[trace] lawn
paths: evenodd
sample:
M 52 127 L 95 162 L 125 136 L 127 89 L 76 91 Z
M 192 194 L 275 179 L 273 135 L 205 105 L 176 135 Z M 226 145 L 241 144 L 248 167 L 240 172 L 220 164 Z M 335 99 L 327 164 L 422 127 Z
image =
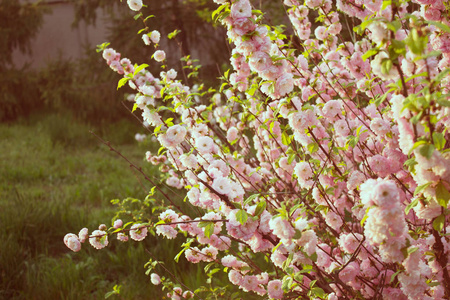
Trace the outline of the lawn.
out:
M 89 132 L 90 126 L 72 121 L 69 116 L 47 115 L 11 124 L 0 124 L 0 223 L 2 227 L 0 238 L 0 299 L 102 299 L 107 292 L 112 290 L 114 285 L 122 285 L 120 299 L 150 299 L 163 297 L 160 288 L 152 285 L 145 273 L 144 265 L 150 257 L 145 249 L 149 250 L 157 257 L 163 257 L 166 263 L 185 284 L 200 285 L 196 276 L 192 276 L 194 271 L 197 275 L 200 266 L 190 266 L 182 259 L 178 265 L 172 260 L 177 253 L 180 241 L 167 241 L 149 236 L 143 243 L 131 242 L 123 244 L 115 239 L 111 240 L 108 248 L 99 251 L 84 243 L 81 252 L 73 253 L 62 244 L 64 235 L 70 232 L 77 233 L 84 226 L 93 232 L 101 222 L 109 226 L 115 210 L 109 200 L 130 197 L 144 199 L 151 187 L 146 181 L 139 182 L 127 163 L 98 142 Z M 129 159 L 142 167 L 149 175 L 158 171 L 142 159 L 147 148 L 133 140 L 134 132 L 143 130 L 129 122 L 123 121 L 116 124 L 94 128 L 97 134 L 108 140 Z

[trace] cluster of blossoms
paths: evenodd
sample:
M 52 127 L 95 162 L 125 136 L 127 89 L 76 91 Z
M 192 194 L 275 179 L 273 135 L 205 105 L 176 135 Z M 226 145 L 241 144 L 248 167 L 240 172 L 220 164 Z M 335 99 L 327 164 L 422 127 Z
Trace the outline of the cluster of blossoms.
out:
M 102 249 L 108 245 L 108 236 L 106 232 L 106 225 L 100 225 L 98 230 L 94 230 L 91 236 L 88 236 L 88 229 L 86 228 L 81 229 L 78 235 L 71 233 L 66 234 L 64 238 L 64 242 L 66 246 L 74 252 L 78 252 L 81 248 L 81 243 L 84 243 L 88 238 L 90 244 L 97 249 Z
M 321 299 L 450 299 L 450 206 L 450 28 L 448 4 L 441 0 L 414 0 L 410 2 L 371 0 L 283 0 L 293 31 L 284 33 L 280 27 L 264 25 L 264 14 L 254 8 L 249 0 L 213 0 L 220 6 L 214 14 L 226 28 L 230 42 L 233 46 L 231 62 L 233 70 L 225 73 L 220 93 L 211 89 L 204 93 L 177 80 L 177 71 L 170 69 L 156 77 L 143 67 L 135 65 L 112 49 L 103 49 L 103 56 L 111 68 L 123 76 L 134 91 L 135 108 L 140 110 L 145 124 L 152 127 L 163 151 L 156 156 L 147 151 L 146 160 L 161 167 L 166 184 L 174 188 L 187 190 L 187 202 L 196 208 L 197 216 L 190 216 L 174 204 L 120 232 L 118 238 L 124 241 L 129 237 L 138 241 L 145 239 L 149 226 L 160 236 L 173 240 L 181 231 L 189 240 L 183 249 L 186 260 L 193 263 L 208 262 L 225 267 L 230 282 L 243 291 L 274 299 L 290 298 Z M 63 240 L 70 249 L 79 251 L 88 231 L 83 229 L 79 235 L 69 234 Z M 106 229 L 102 226 L 88 238 L 96 249 L 108 245 Z M 176 286 L 168 296 L 173 299 L 192 297 Z M 164 50 L 156 50 L 153 59 L 165 63 Z M 127 1 L 132 10 L 141 10 L 142 1 Z M 359 24 L 354 31 L 343 33 L 344 24 Z M 157 44 L 149 32 L 143 42 Z M 151 276 L 153 284 L 161 283 L 157 274 Z M 120 229 L 123 224 L 114 224 L 113 228 Z

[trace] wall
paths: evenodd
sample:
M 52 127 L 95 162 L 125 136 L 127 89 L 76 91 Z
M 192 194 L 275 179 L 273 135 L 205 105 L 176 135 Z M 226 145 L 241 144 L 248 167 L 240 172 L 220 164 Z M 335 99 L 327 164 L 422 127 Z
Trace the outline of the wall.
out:
M 72 24 L 74 20 L 74 9 L 72 4 L 68 3 L 60 3 L 56 4 L 48 5 L 52 12 L 44 15 L 44 23 L 35 39 L 32 40 L 32 51 L 31 55 L 22 53 L 16 49 L 13 55 L 14 64 L 19 67 L 26 63 L 31 63 L 32 68 L 38 68 L 44 66 L 46 62 L 58 58 L 59 54 L 63 58 L 69 58 L 74 59 L 82 57 L 84 50 L 84 45 L 89 45 L 93 46 L 105 42 L 107 33 L 106 26 L 106 22 L 104 22 L 104 15 L 101 10 L 97 11 L 98 15 L 96 26 L 88 26 L 82 21 L 78 26 L 73 28 Z

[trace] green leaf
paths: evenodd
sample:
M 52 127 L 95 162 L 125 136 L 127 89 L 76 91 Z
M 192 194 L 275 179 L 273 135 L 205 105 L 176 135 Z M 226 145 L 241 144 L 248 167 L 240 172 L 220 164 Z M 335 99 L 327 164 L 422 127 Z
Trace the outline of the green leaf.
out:
M 420 248 L 418 247 L 409 247 L 407 251 L 408 254 L 411 254 L 415 252 Z
M 286 276 L 285 277 L 282 282 L 282 289 L 286 291 L 289 291 L 292 283 L 293 281 L 294 280 L 290 277 Z
M 362 228 L 365 221 L 368 217 L 368 213 L 370 209 L 374 208 L 376 206 L 372 206 L 367 208 L 364 216 L 360 223 L 361 225 Z
M 312 154 L 318 151 L 319 147 L 317 143 L 313 142 L 313 143 L 308 144 L 307 148 L 310 153 Z
M 432 281 L 428 282 L 427 280 L 427 285 L 431 287 L 439 286 L 440 284 L 440 282 L 438 281 Z
M 155 15 L 151 15 L 147 16 L 144 20 L 144 22 L 153 17 L 155 17 Z
M 266 201 L 262 201 L 258 203 L 255 210 L 255 216 L 257 216 L 261 215 L 261 213 L 265 210 L 267 203 L 266 205 Z
M 125 78 L 127 77 L 120 79 L 118 83 L 117 90 L 125 85 L 128 81 L 129 80 L 131 79 L 129 78 Z
M 179 260 L 179 259 L 181 256 L 188 248 L 183 248 L 174 258 L 174 259 L 178 264 Z
M 273 253 L 283 244 L 281 241 L 272 249 L 272 253 Z
M 450 68 L 448 68 L 438 74 L 434 79 L 435 82 L 440 83 L 442 80 L 443 79 L 450 73 Z
M 244 205 L 252 203 L 253 200 L 257 199 L 260 195 L 261 194 L 256 193 L 258 194 L 254 194 L 250 196 L 244 201 Z
M 391 44 L 393 49 L 395 53 L 400 54 L 405 54 L 406 52 L 406 47 L 404 42 L 396 40 L 391 40 Z
M 417 55 L 421 55 L 426 48 L 428 41 L 428 37 L 426 36 L 421 36 L 417 30 L 418 29 L 413 28 L 410 32 L 406 40 L 405 39 L 406 44 L 413 53 L 413 54 Z
M 437 185 L 436 188 L 436 199 L 437 201 L 442 207 L 447 208 L 449 200 L 450 200 L 450 193 L 445 187 L 441 180 Z
M 114 291 L 109 291 L 111 292 L 106 293 L 104 297 L 106 299 L 107 299 L 112 296 L 118 293 Z
M 421 185 L 417 187 L 416 188 L 414 192 L 414 196 L 415 196 L 423 192 L 424 189 L 425 191 L 425 187 L 426 188 L 430 185 L 431 185 L 432 182 L 428 182 L 428 183 Z
M 240 210 L 236 213 L 236 220 L 242 225 L 244 225 L 246 222 L 248 218 L 248 215 L 246 211 L 242 209 Z
M 289 146 L 291 142 L 290 136 L 284 132 L 282 134 L 282 143 L 287 146 Z
M 214 233 L 214 223 L 212 222 L 208 222 L 208 224 L 204 229 L 204 233 L 207 238 L 210 238 L 213 233 Z
M 293 253 L 290 253 L 287 259 L 283 262 L 282 267 L 283 270 L 286 270 L 287 266 L 288 268 L 291 263 L 292 263 L 293 257 Z
M 431 21 L 425 21 L 431 25 L 435 25 L 433 26 L 437 27 L 443 31 L 443 32 L 450 33 L 450 27 L 441 22 Z
M 430 159 L 433 154 L 434 150 L 435 150 L 434 145 L 430 144 L 427 144 L 423 146 L 419 149 L 419 152 L 420 154 L 428 159 Z
M 103 43 L 99 45 L 95 46 L 97 47 L 96 51 L 97 53 L 102 52 L 111 44 L 107 42 L 106 42 L 104 43 Z
M 224 73 L 224 78 L 227 79 L 228 79 L 229 74 L 230 70 L 231 69 L 227 69 Z
M 362 56 L 362 58 L 365 62 L 367 59 L 368 58 L 373 56 L 377 54 L 378 54 L 379 50 L 380 49 L 374 48 L 373 48 L 369 50 Z
M 348 138 L 348 141 L 347 142 L 350 147 L 354 148 L 358 142 L 359 140 L 359 138 L 357 137 L 351 136 L 346 137 Z
M 225 8 L 229 5 L 228 4 L 229 3 L 224 4 L 218 7 L 212 14 L 212 20 L 215 21 L 215 17 Z
M 377 107 L 383 102 L 384 102 L 387 97 L 388 93 L 386 93 L 382 95 L 377 95 L 373 101 L 373 102 Z
M 415 115 L 410 119 L 411 123 L 415 125 L 416 124 L 420 121 L 423 115 L 423 111 L 421 111 Z
M 422 145 L 426 144 L 426 141 L 422 140 L 415 142 L 413 146 L 409 152 L 408 155 L 410 155 L 414 149 L 415 149 Z M 406 162 L 405 163 L 406 165 Z
M 134 72 L 134 75 L 138 74 L 141 70 L 149 66 L 148 64 L 142 64 L 136 68 Z
M 410 210 L 418 204 L 419 200 L 419 198 L 415 198 L 412 202 L 411 201 L 405 209 L 405 214 L 408 215 Z
M 409 81 L 419 77 L 425 77 L 427 76 L 427 72 L 421 72 L 423 73 L 416 74 L 409 77 L 405 79 L 406 84 L 408 81 L 409 83 Z
M 138 104 L 136 103 L 134 103 L 132 110 L 133 113 L 138 107 Z
M 396 32 L 400 29 L 402 25 L 400 20 L 396 19 L 398 20 L 395 20 L 391 22 L 386 23 L 387 27 L 395 33 Z M 391 42 L 392 42 L 397 40 L 391 40 Z
M 441 214 L 433 220 L 433 227 L 436 231 L 440 232 L 443 229 L 445 221 L 445 216 L 442 214 Z
M 258 88 L 259 87 L 255 84 L 253 84 L 249 90 L 246 92 L 251 96 L 253 96 Z
M 450 107 L 450 102 L 449 100 L 441 99 L 437 99 L 437 103 L 441 106 L 448 107 Z
M 382 60 L 381 65 L 381 72 L 386 75 L 389 74 L 390 71 L 393 65 L 392 61 L 388 58 L 386 58 Z
M 295 159 L 295 153 L 291 153 L 290 155 L 289 153 L 288 160 L 288 164 L 290 165 Z
M 391 275 L 390 284 L 392 283 L 397 275 L 403 271 L 401 270 L 398 271 Z
M 325 294 L 324 290 L 318 287 L 314 287 L 312 288 L 311 288 L 310 292 L 312 296 L 319 297 L 319 298 L 324 299 L 325 298 Z
M 269 131 L 272 135 L 273 134 L 273 130 L 275 123 L 276 122 L 271 122 L 269 127 Z
M 432 134 L 433 140 L 434 145 L 438 151 L 444 149 L 446 141 L 445 142 L 444 134 L 440 132 L 433 132 L 433 136 Z
M 386 8 L 392 4 L 392 0 L 383 0 L 382 6 L 381 10 L 385 10 Z
M 171 39 L 175 38 L 180 32 L 181 34 L 181 30 L 175 29 L 174 31 L 168 34 L 168 38 Z

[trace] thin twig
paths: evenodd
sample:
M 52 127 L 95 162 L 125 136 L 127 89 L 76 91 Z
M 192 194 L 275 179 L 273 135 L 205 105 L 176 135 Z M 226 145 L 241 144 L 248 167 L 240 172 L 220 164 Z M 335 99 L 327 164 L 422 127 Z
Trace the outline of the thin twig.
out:
M 130 167 L 131 168 L 136 170 L 143 175 L 145 179 L 158 189 L 159 192 L 176 208 L 182 213 L 185 214 L 181 208 L 181 207 L 174 203 L 174 201 L 156 184 L 153 181 L 150 177 L 143 172 L 142 168 L 137 166 L 133 163 L 126 157 L 120 152 L 113 147 L 112 147 L 110 142 L 104 140 L 92 131 L 89 132 L 93 135 L 104 144 L 109 147 L 110 151 L 114 152 L 128 162 Z

